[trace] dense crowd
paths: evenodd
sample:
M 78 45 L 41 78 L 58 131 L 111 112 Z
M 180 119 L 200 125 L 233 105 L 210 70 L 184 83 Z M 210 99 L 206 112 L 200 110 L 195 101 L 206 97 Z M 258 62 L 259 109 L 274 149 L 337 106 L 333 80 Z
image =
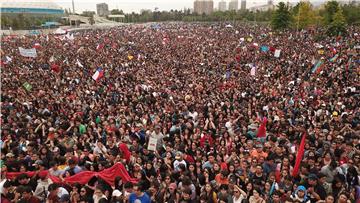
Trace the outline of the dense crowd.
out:
M 253 25 L 197 24 L 169 23 L 155 25 L 134 25 L 101 30 L 88 30 L 75 33 L 71 36 L 47 35 L 18 37 L 2 36 L 1 99 L 1 202 L 55 203 L 59 202 L 88 203 L 112 202 L 223 203 L 291 203 L 336 203 L 359 202 L 360 192 L 359 182 L 360 78 L 359 60 L 360 30 L 349 26 L 347 35 L 332 38 L 319 34 L 320 30 L 274 32 L 265 27 Z M 135 181 L 127 181 L 119 176 L 110 183 L 97 176 L 85 184 L 66 182 L 74 175 L 105 171 L 120 162 Z M 35 45 L 37 50 L 36 58 L 21 57 L 18 47 L 31 48 Z M 95 81 L 92 76 L 100 67 L 101 71 Z M 294 168 L 297 158 L 301 161 L 300 168 Z M 305 140 L 304 150 L 300 147 L 303 136 Z M 12 172 L 20 172 L 14 177 L 9 177 Z M 53 176 L 61 180 L 54 183 Z M 280 49 L 280 56 L 273 55 Z

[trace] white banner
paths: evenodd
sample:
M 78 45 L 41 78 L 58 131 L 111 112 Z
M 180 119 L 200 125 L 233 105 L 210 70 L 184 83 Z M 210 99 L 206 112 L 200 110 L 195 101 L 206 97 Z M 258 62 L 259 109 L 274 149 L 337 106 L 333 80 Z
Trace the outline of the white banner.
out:
M 29 49 L 25 49 L 21 47 L 19 47 L 20 55 L 26 57 L 30 57 L 34 58 L 37 57 L 36 49 L 35 48 Z
M 148 148 L 147 149 L 151 151 L 156 151 L 157 139 L 152 137 L 149 138 Z

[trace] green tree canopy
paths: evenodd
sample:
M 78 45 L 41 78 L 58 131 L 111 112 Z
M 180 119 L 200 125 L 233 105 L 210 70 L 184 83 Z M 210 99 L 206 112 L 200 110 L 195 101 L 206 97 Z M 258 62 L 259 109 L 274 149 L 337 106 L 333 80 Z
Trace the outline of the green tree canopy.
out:
M 285 29 L 289 27 L 291 22 L 291 15 L 289 9 L 289 8 L 284 2 L 280 2 L 277 6 L 277 8 L 272 17 L 271 22 L 272 27 L 276 30 L 281 30 Z
M 295 19 L 295 24 L 296 28 L 303 29 L 312 26 L 316 24 L 317 17 L 314 11 L 310 2 L 300 2 L 298 7 L 298 11 L 295 15 L 294 17 Z
M 333 19 L 328 29 L 328 34 L 335 36 L 336 35 L 342 35 L 346 33 L 346 20 L 344 16 L 341 8 L 339 8 L 333 16 Z
M 338 11 L 339 7 L 339 3 L 337 1 L 331 0 L 333 1 L 328 1 L 325 5 L 325 11 L 324 16 L 325 24 L 328 25 L 332 23 L 333 19 L 334 16 L 337 11 Z

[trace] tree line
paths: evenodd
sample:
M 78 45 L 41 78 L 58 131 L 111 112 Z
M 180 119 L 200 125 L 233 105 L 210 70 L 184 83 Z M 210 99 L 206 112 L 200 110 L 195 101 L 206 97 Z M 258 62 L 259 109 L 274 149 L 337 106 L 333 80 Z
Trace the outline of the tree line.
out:
M 312 27 L 324 27 L 329 35 L 339 35 L 346 34 L 346 25 L 360 25 L 360 6 L 354 3 L 346 4 L 341 6 L 337 1 L 331 0 L 333 1 L 329 1 L 321 7 L 316 9 L 310 2 L 299 2 L 295 7 L 291 7 L 282 2 L 279 3 L 271 18 L 271 24 L 272 28 L 276 30 L 293 29 L 301 30 L 302 29 Z
M 125 13 L 121 10 L 117 9 L 111 10 L 110 14 L 117 15 L 125 15 L 124 19 L 114 19 L 122 22 L 129 23 L 155 22 L 174 21 L 181 21 L 190 22 L 194 21 L 201 22 L 224 21 L 229 22 L 234 21 L 257 22 L 262 22 L 269 23 L 275 30 L 290 29 L 301 29 L 316 26 L 325 26 L 329 34 L 340 33 L 345 33 L 345 25 L 360 25 L 360 8 L 359 4 L 351 3 L 341 5 L 335 1 L 329 1 L 316 9 L 310 2 L 299 2 L 296 6 L 291 6 L 282 2 L 277 5 L 275 9 L 264 11 L 257 10 L 253 11 L 247 10 L 216 11 L 208 15 L 192 13 L 190 9 L 164 11 L 154 10 L 143 10 L 139 13 Z M 6 29 L 10 27 L 14 29 L 31 29 L 47 21 L 60 21 L 59 16 L 41 16 L 22 14 L 3 14 L 1 18 L 1 27 Z M 95 12 L 85 11 L 81 15 L 93 18 Z M 70 12 L 66 11 L 65 16 Z

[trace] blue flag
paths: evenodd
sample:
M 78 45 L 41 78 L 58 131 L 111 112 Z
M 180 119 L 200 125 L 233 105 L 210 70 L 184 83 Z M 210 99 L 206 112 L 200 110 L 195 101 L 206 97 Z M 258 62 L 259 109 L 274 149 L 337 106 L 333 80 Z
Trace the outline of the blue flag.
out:
M 267 46 L 261 46 L 261 51 L 265 52 L 269 51 L 269 47 Z

